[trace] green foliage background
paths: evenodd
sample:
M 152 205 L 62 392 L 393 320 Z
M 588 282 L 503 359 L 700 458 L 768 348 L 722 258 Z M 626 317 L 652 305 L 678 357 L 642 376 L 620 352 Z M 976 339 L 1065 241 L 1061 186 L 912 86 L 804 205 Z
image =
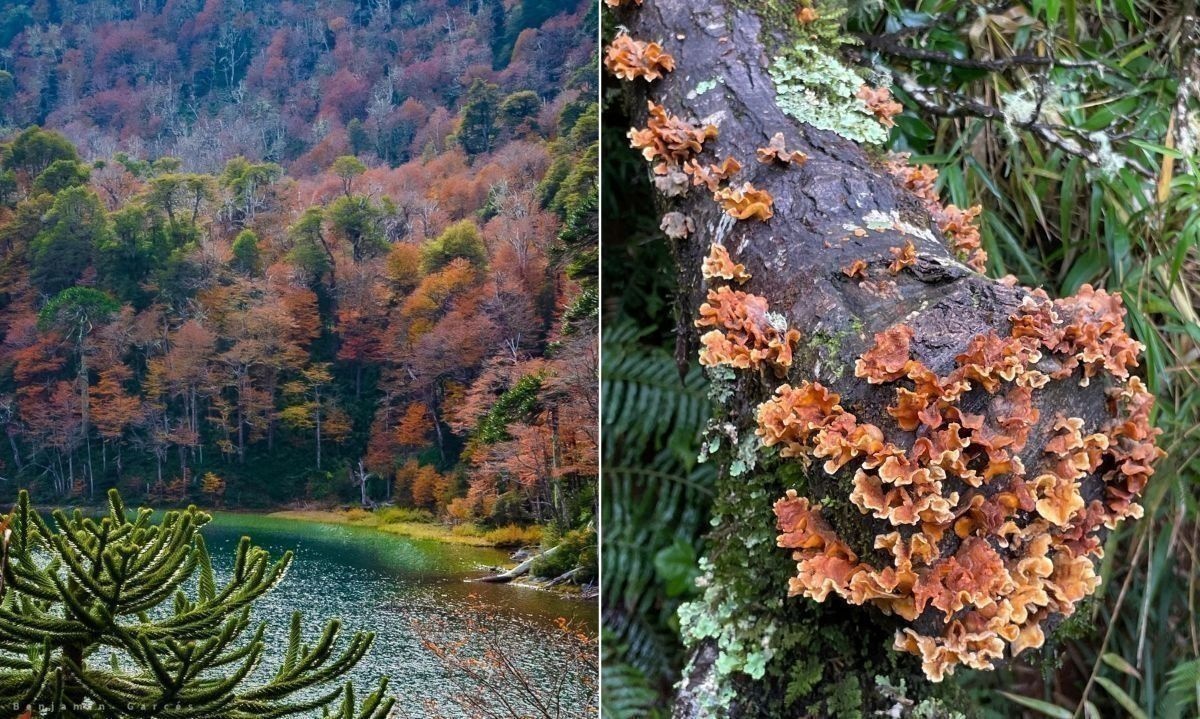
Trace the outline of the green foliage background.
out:
M 1011 108 L 1023 89 L 1042 87 L 1043 119 L 1100 157 L 1098 164 L 1070 154 L 1019 122 L 933 115 L 897 86 L 892 89 L 905 106 L 889 145 L 939 169 L 942 198 L 963 207 L 983 203 L 982 233 L 992 277 L 1015 274 L 1024 285 L 1044 287 L 1052 296 L 1073 294 L 1085 282 L 1123 293 L 1131 332 L 1147 346 L 1141 369 L 1158 402 L 1155 421 L 1165 431 L 1159 442 L 1168 452 L 1144 499 L 1146 518 L 1124 525 L 1107 539 L 1100 592 L 1054 633 L 1044 650 L 992 673 L 961 671 L 954 677 L 971 706 L 954 707 L 975 716 L 1179 717 L 1200 715 L 1200 623 L 1196 617 L 1200 398 L 1194 390 L 1200 366 L 1200 316 L 1197 311 L 1200 223 L 1197 160 L 1173 149 L 1182 19 L 1195 2 L 1036 0 L 993 7 L 977 2 L 847 2 L 848 30 L 877 36 L 897 32 L 902 44 L 944 54 L 951 59 L 1001 59 L 1030 54 L 1088 60 L 1089 67 L 1032 68 L 1013 64 L 997 72 L 964 65 L 875 54 L 862 46 L 851 49 L 882 76 L 900 72 L 924 86 Z M 604 710 L 612 717 L 661 716 L 682 663 L 675 613 L 702 552 L 714 468 L 694 463 L 707 408 L 703 379 L 694 364 L 681 381 L 674 362 L 673 265 L 652 204 L 642 161 L 628 150 L 619 90 L 606 78 L 603 178 L 604 396 Z

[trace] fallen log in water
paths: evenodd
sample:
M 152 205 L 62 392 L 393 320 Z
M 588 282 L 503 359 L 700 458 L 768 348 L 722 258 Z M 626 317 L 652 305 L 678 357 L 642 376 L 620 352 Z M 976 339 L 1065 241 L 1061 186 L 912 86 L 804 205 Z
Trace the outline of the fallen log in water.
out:
M 480 578 L 477 581 L 489 583 L 507 583 L 527 574 L 536 560 L 540 558 L 548 556 L 558 550 L 561 545 L 558 545 L 537 555 L 531 557 L 523 561 L 513 568 L 505 572 Z

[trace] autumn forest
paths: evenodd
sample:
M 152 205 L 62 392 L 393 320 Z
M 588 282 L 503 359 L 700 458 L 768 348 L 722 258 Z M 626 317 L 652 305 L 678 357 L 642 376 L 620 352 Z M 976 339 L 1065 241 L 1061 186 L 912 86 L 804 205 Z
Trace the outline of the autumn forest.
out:
M 31 0 L 0 8 L 0 421 L 0 494 L 7 503 L 24 486 L 42 503 L 101 498 L 109 488 L 164 504 L 192 501 L 211 506 L 272 508 L 297 503 L 373 505 L 387 502 L 455 522 L 579 526 L 594 514 L 597 465 L 596 26 L 594 3 L 484 0 L 293 0 L 144 0 L 138 3 Z

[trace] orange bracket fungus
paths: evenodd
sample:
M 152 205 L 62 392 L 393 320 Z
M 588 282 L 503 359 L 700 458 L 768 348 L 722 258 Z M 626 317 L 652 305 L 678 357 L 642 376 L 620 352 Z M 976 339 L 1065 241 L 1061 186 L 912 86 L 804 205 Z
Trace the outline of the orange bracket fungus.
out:
M 860 258 L 855 260 L 841 270 L 843 274 L 850 278 L 866 278 L 868 264 Z
M 879 121 L 885 127 L 889 128 L 895 125 L 893 118 L 903 111 L 903 106 L 893 100 L 889 89 L 883 87 L 879 88 L 872 88 L 864 84 L 858 89 L 857 97 L 865 103 L 868 109 Z
M 937 171 L 928 165 L 913 166 L 908 164 L 908 154 L 892 154 L 885 166 L 902 186 L 920 199 L 939 230 L 950 243 L 956 255 L 976 271 L 982 272 L 986 265 L 987 255 L 981 246 L 978 218 L 982 209 L 978 204 L 964 211 L 954 205 L 942 205 L 936 189 Z
M 916 262 L 916 257 L 915 246 L 911 240 L 906 240 L 905 244 L 900 247 L 894 247 L 889 249 L 894 259 L 890 264 L 888 269 L 893 274 L 899 273 L 903 268 L 913 266 Z
M 693 220 L 688 216 L 678 212 L 669 212 L 663 215 L 660 225 L 660 229 L 669 237 L 673 239 L 683 239 L 687 237 L 696 230 Z
M 852 604 L 870 604 L 909 623 L 896 631 L 895 648 L 918 655 L 927 678 L 938 682 L 959 665 L 988 670 L 1005 657 L 1043 645 L 1049 618 L 1072 615 L 1078 602 L 1099 585 L 1094 560 L 1102 555 L 1100 532 L 1142 512 L 1135 499 L 1153 473 L 1152 462 L 1163 455 L 1148 420 L 1152 398 L 1128 368 L 1135 366 L 1141 346 L 1125 333 L 1120 298 L 1085 286 L 1077 297 L 1051 302 L 1040 292 L 1031 293 L 1011 317 L 1013 336 L 1001 337 L 994 330 L 973 337 L 943 377 L 912 356 L 913 328 L 901 323 L 875 335 L 875 343 L 856 360 L 855 376 L 876 385 L 895 385 L 895 404 L 887 408 L 897 427 L 889 430 L 860 422 L 840 405 L 841 398 L 816 382 L 784 386 L 757 409 L 757 432 L 765 446 L 781 445 L 781 458 L 828 458 L 820 470 L 830 475 L 853 472 L 848 502 L 878 521 L 871 557 L 856 553 L 821 516 L 821 508 L 792 490 L 775 504 L 780 547 L 792 549 L 798 565 L 788 593 L 823 601 L 832 593 Z M 1041 418 L 1033 399 L 1050 380 L 1086 382 L 1104 371 L 1115 411 L 1110 421 L 1092 427 L 1081 417 L 1056 416 L 1047 437 L 1032 442 L 1031 432 Z
M 770 219 L 773 215 L 772 207 L 773 199 L 769 192 L 755 188 L 747 182 L 737 188 L 729 187 L 721 189 L 714 193 L 714 197 L 725 211 L 729 215 L 742 220 L 753 218 L 763 221 Z
M 723 162 L 712 165 L 704 165 L 693 160 L 684 163 L 684 172 L 691 175 L 694 186 L 706 186 L 710 191 L 717 192 L 721 182 L 726 180 L 741 169 L 741 165 L 733 157 L 727 157 Z
M 708 292 L 708 301 L 701 305 L 695 325 L 699 328 L 715 328 L 701 336 L 703 347 L 700 356 L 701 365 L 727 365 L 740 369 L 749 369 L 764 363 L 774 366 L 778 371 L 791 367 L 793 346 L 799 338 L 799 331 L 783 326 L 769 314 L 767 300 L 759 296 L 721 286 Z
M 701 151 L 705 142 L 716 136 L 716 128 L 711 125 L 698 127 L 680 118 L 670 114 L 662 106 L 648 101 L 649 119 L 645 129 L 631 129 L 628 134 L 633 147 L 641 151 L 647 161 L 661 161 L 655 167 L 655 174 L 665 174 L 668 167 L 680 165 Z
M 702 274 L 707 279 L 721 279 L 743 283 L 751 278 L 743 264 L 735 263 L 731 258 L 728 251 L 723 245 L 712 244 L 709 255 L 705 258 L 702 268 Z
M 672 71 L 675 65 L 673 57 L 664 51 L 658 43 L 637 41 L 626 33 L 621 33 L 613 41 L 606 50 L 604 61 L 606 69 L 617 77 L 626 80 L 644 79 L 648 82 L 659 79 L 666 73 Z
M 808 158 L 803 152 L 787 150 L 783 133 L 774 133 L 767 146 L 757 148 L 756 153 L 759 162 L 766 164 L 777 162 L 783 164 L 803 164 Z

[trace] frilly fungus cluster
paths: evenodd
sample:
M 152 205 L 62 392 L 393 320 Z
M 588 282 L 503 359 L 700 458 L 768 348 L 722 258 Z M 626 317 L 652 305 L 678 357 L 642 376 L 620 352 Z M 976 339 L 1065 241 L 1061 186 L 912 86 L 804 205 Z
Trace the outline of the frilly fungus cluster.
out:
M 905 268 L 915 265 L 916 261 L 916 251 L 914 243 L 910 239 L 906 239 L 904 246 L 890 248 L 890 252 L 893 256 L 893 260 L 889 265 L 888 270 L 893 274 L 897 274 Z
M 643 42 L 635 40 L 626 33 L 621 33 L 613 41 L 606 51 L 604 60 L 606 68 L 617 77 L 626 80 L 644 79 L 648 82 L 661 78 L 664 73 L 672 71 L 675 65 L 673 57 L 663 51 L 662 46 L 655 42 Z
M 978 221 L 982 207 L 977 205 L 964 210 L 952 204 L 942 205 L 936 189 L 937 171 L 928 165 L 910 166 L 907 154 L 893 154 L 885 164 L 890 173 L 907 189 L 920 199 L 944 237 L 948 240 L 956 255 L 973 269 L 980 272 L 984 271 L 988 254 L 982 249 Z
M 778 162 L 785 165 L 790 164 L 803 164 L 808 159 L 804 152 L 796 151 L 788 151 L 783 133 L 779 132 L 774 134 L 765 147 L 757 148 L 756 153 L 759 162 L 766 164 Z
M 732 289 L 725 284 L 709 290 L 706 302 L 700 305 L 696 328 L 713 328 L 701 336 L 700 363 L 705 366 L 726 365 L 739 369 L 757 368 L 761 365 L 772 366 L 780 375 L 791 366 L 794 346 L 801 336 L 797 330 L 788 329 L 781 316 L 769 314 L 767 300 L 763 297 Z M 726 249 L 719 245 L 714 245 L 703 266 L 703 274 L 709 280 L 745 282 L 750 276 L 742 265 L 731 260 Z
M 1097 589 L 1094 559 L 1102 555 L 1100 532 L 1142 512 L 1136 501 L 1161 455 L 1148 417 L 1153 399 L 1139 379 L 1128 374 L 1142 347 L 1125 333 L 1121 299 L 1085 285 L 1076 297 L 1052 301 L 1041 291 L 1031 291 L 1011 319 L 1011 336 L 990 332 L 973 337 L 944 374 L 912 356 L 913 329 L 901 323 L 875 336 L 875 345 L 857 359 L 854 375 L 871 384 L 894 386 L 894 401 L 886 410 L 894 425 L 885 428 L 863 421 L 839 404 L 841 397 L 815 381 L 783 385 L 756 410 L 757 433 L 765 447 L 778 447 L 779 456 L 847 479 L 848 499 L 874 534 L 869 547 L 852 548 L 822 516 L 822 507 L 792 490 L 775 503 L 780 546 L 792 549 L 798 564 L 788 592 L 823 601 L 832 593 L 855 605 L 870 604 L 909 623 L 895 634 L 895 648 L 920 656 L 926 676 L 937 682 L 960 664 L 988 670 L 1003 656 L 1043 645 L 1047 618 L 1073 614 L 1077 602 Z M 724 246 L 714 243 L 701 271 L 711 286 L 694 325 L 703 330 L 700 364 L 771 370 L 785 377 L 800 333 L 769 309 L 767 298 L 732 288 L 751 278 Z M 746 182 L 729 182 L 742 167 L 734 157 L 709 166 L 697 159 L 718 128 L 675 117 L 651 100 L 647 127 L 629 130 L 630 143 L 652 164 L 655 184 L 669 198 L 703 185 L 727 214 L 739 220 L 772 218 L 772 195 Z M 937 172 L 928 166 L 909 166 L 905 156 L 892 156 L 886 168 L 921 201 L 959 258 L 978 271 L 986 262 L 977 224 L 980 209 L 942 205 L 936 190 Z M 1111 420 L 1097 427 L 1070 415 L 1049 418 L 1050 436 L 1031 436 L 1042 417 L 1034 398 L 1050 381 L 1077 381 L 1084 386 L 1102 372 L 1110 378 Z M 652 81 L 673 69 L 675 61 L 655 43 L 641 43 L 622 33 L 607 51 L 606 67 L 620 78 Z M 887 90 L 863 86 L 857 97 L 884 127 L 902 110 Z M 804 153 L 788 150 L 781 132 L 755 153 L 760 163 L 788 166 L 806 162 Z M 691 217 L 672 211 L 663 218 L 663 232 L 684 239 L 695 229 Z M 892 249 L 892 275 L 916 263 L 916 248 L 911 241 Z M 847 277 L 867 277 L 867 263 L 859 259 L 841 270 Z M 816 12 L 802 7 L 801 23 L 816 20 Z M 605 0 L 613 8 L 628 0 Z
M 912 624 L 896 633 L 895 648 L 919 655 L 926 675 L 937 682 L 959 665 L 990 670 L 999 658 L 1043 645 L 1046 618 L 1073 614 L 1077 602 L 1099 585 L 1092 558 L 1102 556 L 1100 532 L 1142 512 L 1135 500 L 1154 471 L 1150 464 L 1162 455 L 1148 421 L 1152 397 L 1138 378 L 1129 376 L 1141 346 L 1125 333 L 1120 298 L 1085 285 L 1077 296 L 1052 302 L 1041 292 L 1032 292 L 1013 316 L 1010 338 L 991 332 L 972 338 L 950 372 L 940 375 L 910 355 L 913 330 L 902 323 L 876 335 L 874 345 L 857 360 L 854 374 L 872 384 L 895 385 L 895 402 L 886 409 L 897 427 L 889 432 L 858 419 L 839 404 L 840 397 L 815 382 L 784 386 L 757 410 L 758 433 L 766 446 L 780 446 L 780 456 L 822 460 L 825 474 L 852 473 L 850 503 L 877 521 L 871 558 L 859 556 L 821 517 L 821 508 L 791 491 L 775 505 L 782 547 L 792 548 L 799 567 L 789 590 L 823 602 L 831 592 L 856 605 L 869 603 Z M 1033 441 L 1031 431 L 1040 420 L 1035 394 L 1053 380 L 1087 383 L 1102 370 L 1115 381 L 1109 392 L 1114 419 L 1090 428 L 1081 417 L 1054 416 L 1049 436 Z M 979 413 L 966 410 L 963 400 L 972 392 L 986 400 Z M 1095 474 L 1103 480 L 1103 493 L 1086 490 L 1082 481 Z
M 863 101 L 871 112 L 884 127 L 890 128 L 895 125 L 894 117 L 902 112 L 903 106 L 893 99 L 889 89 L 885 87 L 872 88 L 864 84 L 857 93 L 858 98 Z
M 754 188 L 750 183 L 746 182 L 739 187 L 727 187 L 719 189 L 714 193 L 714 197 L 726 212 L 737 219 L 742 220 L 754 218 L 765 221 L 773 216 L 772 206 L 773 198 L 767 191 Z

